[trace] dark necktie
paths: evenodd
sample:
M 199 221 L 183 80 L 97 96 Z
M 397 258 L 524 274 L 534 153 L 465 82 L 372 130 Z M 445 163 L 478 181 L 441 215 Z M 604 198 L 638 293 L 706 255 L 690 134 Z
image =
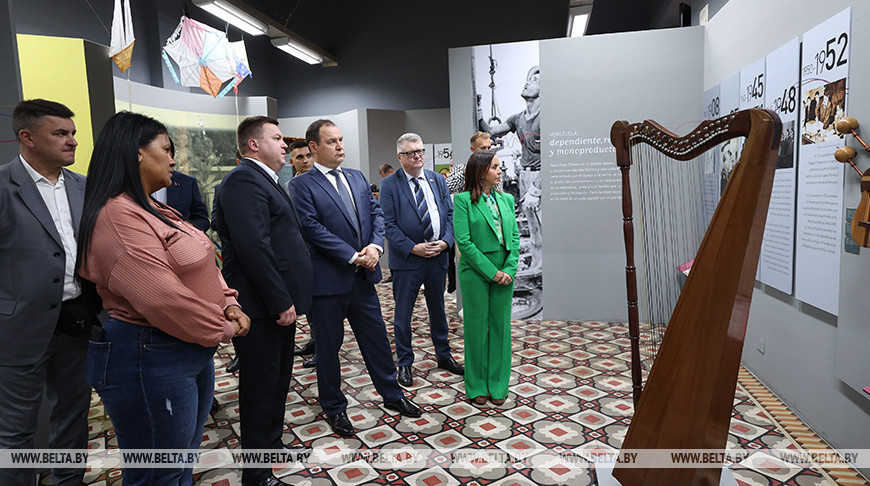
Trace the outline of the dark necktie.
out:
M 348 212 L 349 218 L 353 227 L 356 232 L 358 241 L 360 240 L 360 234 L 357 217 L 357 213 L 350 194 L 341 179 L 339 170 L 333 169 L 328 172 L 334 177 L 335 177 L 337 190 Z
M 425 229 L 424 230 L 424 241 L 429 241 L 433 235 L 433 229 L 426 199 L 423 191 L 417 178 L 411 178 L 414 188 L 417 210 Z

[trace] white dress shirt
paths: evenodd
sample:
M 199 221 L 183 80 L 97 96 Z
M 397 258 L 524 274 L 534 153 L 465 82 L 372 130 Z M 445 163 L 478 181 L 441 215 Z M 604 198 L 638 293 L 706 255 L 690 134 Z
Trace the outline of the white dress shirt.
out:
M 426 177 L 425 172 L 421 171 L 418 177 L 416 178 L 424 194 L 430 217 L 433 230 L 433 236 L 428 241 L 436 241 L 440 240 L 441 230 L 440 214 L 435 199 L 434 194 Z M 416 199 L 415 184 L 410 180 L 414 177 L 405 172 L 407 178 L 406 181 L 410 188 L 412 196 Z
M 49 180 L 40 174 L 20 155 L 24 167 L 33 180 L 43 199 L 50 213 L 56 229 L 61 238 L 65 256 L 65 270 L 62 300 L 68 300 L 77 297 L 81 294 L 80 284 L 75 280 L 75 267 L 77 251 L 77 246 L 70 207 L 65 185 L 64 173 L 61 171 L 56 184 L 52 184 Z
M 255 159 L 247 157 L 244 157 L 244 159 L 250 160 L 265 171 L 273 180 L 277 185 L 279 179 L 277 173 L 269 167 L 261 162 Z

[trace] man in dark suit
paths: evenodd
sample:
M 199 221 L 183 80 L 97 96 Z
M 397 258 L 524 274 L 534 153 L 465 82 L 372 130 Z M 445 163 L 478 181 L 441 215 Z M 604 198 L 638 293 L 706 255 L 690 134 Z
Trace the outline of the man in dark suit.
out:
M 208 208 L 204 204 L 196 177 L 177 171 L 173 171 L 171 186 L 157 190 L 151 196 L 155 199 L 175 209 L 187 220 L 204 232 L 208 230 L 210 225 Z M 175 144 L 170 138 L 170 149 L 172 158 L 175 158 Z
M 158 190 L 151 195 L 155 199 L 166 204 L 176 210 L 187 220 L 204 232 L 208 230 L 210 225 L 209 218 L 209 212 L 203 201 L 196 177 L 177 171 L 173 171 L 172 182 L 170 186 Z M 175 158 L 175 144 L 170 138 L 170 149 L 172 158 Z
M 452 220 L 452 204 L 449 191 L 444 177 L 430 170 L 424 170 L 425 152 L 420 135 L 408 132 L 397 140 L 397 155 L 402 169 L 382 181 L 380 204 L 384 213 L 386 238 L 389 242 L 389 263 L 393 279 L 393 292 L 396 304 L 394 327 L 399 383 L 406 388 L 413 385 L 412 365 L 415 353 L 411 347 L 411 316 L 421 285 L 423 285 L 429 316 L 430 333 L 435 347 L 438 367 L 459 375 L 465 374 L 463 368 L 453 359 L 448 341 L 448 329 L 443 295 L 448 264 L 448 250 L 454 243 Z
M 293 168 L 293 178 L 307 172 L 313 167 L 313 160 L 306 140 L 297 140 L 289 144 L 289 162 Z M 311 355 L 301 363 L 304 368 L 312 368 L 316 366 L 314 318 L 310 312 L 306 317 L 311 335 L 311 339 L 300 349 L 295 349 L 294 354 L 298 356 L 302 356 Z M 288 194 L 292 196 L 290 185 L 290 180 L 284 183 L 283 187 Z
M 201 193 L 196 178 L 190 175 L 177 171 L 173 171 L 172 180 L 171 185 L 166 188 L 166 204 L 180 212 L 182 216 L 202 231 L 207 231 L 210 225 L 208 210 L 202 199 Z
M 84 197 L 85 177 L 63 168 L 74 163 L 76 146 L 74 115 L 66 106 L 50 101 L 37 99 L 20 102 L 14 109 L 12 120 L 20 155 L 0 168 L 0 254 L 0 265 L 3 275 L 0 279 L 0 367 L 0 449 L 31 449 L 37 425 L 37 416 L 44 388 L 51 407 L 51 434 L 49 447 L 53 449 L 87 449 L 87 415 L 90 402 L 90 388 L 85 380 L 87 343 L 86 329 L 69 325 L 76 323 L 64 317 L 72 307 L 81 304 L 81 285 L 74 272 L 77 249 L 76 241 Z M 0 485 L 34 485 L 35 472 L 27 469 L 0 470 Z M 82 463 L 80 468 L 52 469 L 52 480 L 55 485 L 79 485 L 86 471 Z
M 277 120 L 262 115 L 245 119 L 237 129 L 238 142 L 243 160 L 223 180 L 216 201 L 216 227 L 223 246 L 223 274 L 229 286 L 239 291 L 239 301 L 252 321 L 249 335 L 232 340 L 240 363 L 239 396 L 242 448 L 247 449 L 280 449 L 284 446 L 281 439 L 284 420 L 285 404 L 291 377 L 296 315 L 308 313 L 311 302 L 312 268 L 307 246 L 302 236 L 296 212 L 288 195 L 277 183 L 277 173 L 285 163 L 284 159 L 286 147 Z M 285 485 L 273 475 L 270 468 L 245 468 L 242 477 L 243 485 Z
M 354 429 L 346 413 L 347 400 L 340 389 L 340 371 L 338 353 L 344 337 L 343 320 L 347 318 L 353 330 L 374 386 L 385 402 L 385 407 L 406 416 L 419 417 L 421 410 L 405 397 L 396 380 L 396 372 L 375 286 L 382 276 L 378 261 L 384 244 L 384 227 L 382 211 L 372 194 L 367 180 L 360 171 L 340 167 L 345 158 L 343 137 L 338 127 L 330 120 L 317 120 L 308 127 L 306 138 L 315 161 L 314 170 L 293 179 L 290 183 L 306 240 L 312 247 L 312 264 L 318 277 L 314 282 L 314 298 L 313 309 L 317 319 L 316 355 L 319 399 L 327 420 L 335 433 L 347 436 L 354 435 Z

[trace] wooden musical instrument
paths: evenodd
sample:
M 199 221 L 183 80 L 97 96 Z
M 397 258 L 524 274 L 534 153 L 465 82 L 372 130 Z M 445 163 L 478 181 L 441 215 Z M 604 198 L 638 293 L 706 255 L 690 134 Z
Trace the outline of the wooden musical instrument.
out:
M 837 132 L 842 135 L 850 134 L 854 136 L 864 148 L 866 150 L 870 151 L 870 147 L 859 135 L 856 130 L 859 125 L 857 120 L 852 117 L 845 117 L 836 121 L 834 125 Z
M 671 158 L 683 161 L 692 159 L 724 141 L 741 136 L 747 137 L 742 154 L 731 175 L 701 243 L 692 268 L 674 309 L 659 351 L 635 408 L 635 412 L 623 444 L 623 450 L 654 449 L 692 449 L 725 450 L 738 372 L 782 129 L 778 116 L 770 110 L 749 109 L 702 123 L 688 135 L 680 138 L 653 121 L 633 124 L 618 120 L 612 127 L 611 134 L 623 180 L 623 226 L 626 245 L 626 275 L 633 378 L 640 379 L 639 359 L 635 350 L 638 338 L 637 277 L 634 260 L 634 232 L 629 171 L 632 165 L 631 149 L 634 144 L 645 144 Z M 701 468 L 634 468 L 617 465 L 613 476 L 624 485 L 683 485 L 718 484 L 722 464 Z
M 844 146 L 838 149 L 835 153 L 835 159 L 840 162 L 850 164 L 854 170 L 858 173 L 861 178 L 861 198 L 858 206 L 851 220 L 851 234 L 852 238 L 859 246 L 866 247 L 870 247 L 870 169 L 862 173 L 852 159 L 858 154 L 852 147 Z

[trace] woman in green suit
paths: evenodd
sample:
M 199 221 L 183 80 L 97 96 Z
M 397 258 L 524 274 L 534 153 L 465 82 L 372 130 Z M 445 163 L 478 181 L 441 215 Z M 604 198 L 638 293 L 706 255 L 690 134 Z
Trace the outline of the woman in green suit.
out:
M 461 253 L 458 270 L 462 297 L 464 303 L 465 373 L 466 395 L 478 405 L 485 404 L 488 398 L 496 405 L 502 405 L 507 397 L 511 366 L 511 311 L 514 277 L 517 269 L 519 248 L 519 240 L 513 197 L 495 190 L 500 180 L 501 171 L 498 158 L 493 151 L 477 151 L 470 156 L 465 171 L 465 192 L 455 195 L 453 216 L 454 234 L 457 248 Z

